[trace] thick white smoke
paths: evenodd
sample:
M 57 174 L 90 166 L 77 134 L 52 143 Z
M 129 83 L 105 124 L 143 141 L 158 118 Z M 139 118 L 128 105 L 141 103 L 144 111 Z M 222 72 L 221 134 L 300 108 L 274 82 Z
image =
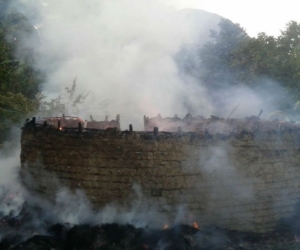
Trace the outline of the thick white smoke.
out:
M 0 217 L 10 215 L 14 215 L 18 214 L 21 208 L 24 201 L 24 196 L 25 192 L 20 184 L 19 179 L 20 153 L 20 145 L 19 140 L 20 136 L 20 132 L 19 128 L 13 128 L 10 135 L 8 140 L 0 146 L 0 199 L 1 203 L 0 210 Z
M 0 179 L 0 197 L 1 201 L 0 212 L 0 216 L 14 215 L 18 214 L 21 208 L 24 201 L 23 196 L 23 192 L 22 188 L 18 182 L 18 167 L 20 164 L 19 154 L 19 150 L 18 150 L 12 154 L 8 156 L 0 152 L 0 164 L 1 162 L 0 171 L 1 172 Z
M 97 0 L 85 1 L 79 0 L 57 1 L 39 1 L 23 0 L 22 12 L 28 17 L 34 12 L 36 16 L 32 20 L 38 30 L 38 36 L 31 40 L 35 47 L 36 55 L 36 66 L 46 73 L 46 81 L 42 87 L 47 96 L 58 95 L 66 86 L 70 86 L 74 77 L 78 77 L 78 89 L 80 93 L 92 92 L 98 98 L 91 98 L 91 102 L 88 102 L 89 109 L 79 114 L 85 118 L 92 114 L 95 118 L 102 119 L 106 113 L 113 119 L 117 113 L 121 113 L 121 122 L 126 125 L 132 122 L 137 129 L 141 129 L 143 115 L 155 116 L 159 113 L 167 116 L 175 113 L 184 115 L 188 112 L 182 100 L 189 98 L 198 109 L 205 108 L 208 112 L 203 115 L 208 115 L 212 112 L 205 97 L 205 91 L 199 86 L 195 87 L 191 82 L 183 79 L 179 74 L 177 66 L 173 57 L 179 52 L 183 45 L 191 43 L 194 38 L 194 33 L 188 20 L 184 16 L 173 13 L 168 1 L 155 0 L 151 1 L 128 0 L 124 1 L 108 0 Z M 107 104 L 104 109 L 100 104 L 104 100 Z
M 53 220 L 62 223 L 67 223 L 73 225 L 81 224 L 100 225 L 106 223 L 110 223 L 131 224 L 137 227 L 148 227 L 146 226 L 162 228 L 165 223 L 169 222 L 167 216 L 159 211 L 155 204 L 151 203 L 145 195 L 143 194 L 140 186 L 134 183 L 133 188 L 132 197 L 128 197 L 128 205 L 121 206 L 113 203 L 107 204 L 99 210 L 93 210 L 89 201 L 82 190 L 77 190 L 73 192 L 65 188 L 60 189 L 56 196 L 54 205 L 47 204 L 45 211 L 53 213 L 51 216 Z

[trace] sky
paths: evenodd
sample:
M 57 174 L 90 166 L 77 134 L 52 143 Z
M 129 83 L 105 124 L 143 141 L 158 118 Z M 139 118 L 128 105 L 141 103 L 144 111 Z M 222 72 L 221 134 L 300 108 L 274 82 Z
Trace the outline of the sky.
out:
M 235 23 L 239 23 L 246 31 L 251 36 L 256 36 L 259 32 L 264 32 L 270 35 L 276 36 L 280 35 L 280 30 L 284 30 L 287 22 L 292 20 L 300 22 L 300 0 L 254 0 L 250 1 L 242 0 L 175 0 L 169 0 L 171 6 L 172 4 L 176 9 L 187 8 L 193 8 L 200 9 L 217 14 L 229 19 Z

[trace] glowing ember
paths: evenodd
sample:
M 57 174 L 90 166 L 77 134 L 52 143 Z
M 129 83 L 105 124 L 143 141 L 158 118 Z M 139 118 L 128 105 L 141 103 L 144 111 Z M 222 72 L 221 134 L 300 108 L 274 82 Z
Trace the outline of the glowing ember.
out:
M 200 228 L 197 222 L 195 222 L 194 221 L 193 226 L 195 229 L 200 229 Z
M 169 225 L 167 224 L 166 223 L 163 229 L 165 230 L 169 228 Z

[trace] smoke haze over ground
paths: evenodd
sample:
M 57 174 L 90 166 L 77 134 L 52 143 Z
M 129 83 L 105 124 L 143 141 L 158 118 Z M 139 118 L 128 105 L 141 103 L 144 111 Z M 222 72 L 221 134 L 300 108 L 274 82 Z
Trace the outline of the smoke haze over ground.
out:
M 129 197 L 127 205 L 122 207 L 109 204 L 98 210 L 94 210 L 91 205 L 85 194 L 82 190 L 77 190 L 71 191 L 65 187 L 61 187 L 54 198 L 54 201 L 51 202 L 45 197 L 28 192 L 20 179 L 19 172 L 20 168 L 19 147 L 13 149 L 10 145 L 4 147 L 0 157 L 1 166 L 0 167 L 1 176 L 0 181 L 0 198 L 1 202 L 0 211 L 0 249 L 3 239 L 15 237 L 14 245 L 35 235 L 48 235 L 47 231 L 50 226 L 57 224 L 67 225 L 67 227 L 72 227 L 75 225 L 81 225 L 88 224 L 92 226 L 101 225 L 107 223 L 130 224 L 139 227 L 157 227 L 162 228 L 164 223 L 168 222 L 167 217 L 158 212 L 154 204 L 149 204 L 149 202 L 143 194 L 139 186 L 134 185 L 132 197 Z M 8 155 L 9 151 L 14 153 Z

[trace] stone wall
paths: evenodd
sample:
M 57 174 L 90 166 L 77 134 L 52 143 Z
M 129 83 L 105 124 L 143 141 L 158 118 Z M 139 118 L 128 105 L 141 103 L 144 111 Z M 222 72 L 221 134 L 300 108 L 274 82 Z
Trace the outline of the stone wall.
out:
M 300 136 L 298 131 L 292 130 L 278 132 L 270 131 L 224 135 L 213 135 L 197 133 L 161 133 L 155 138 L 151 133 L 141 132 L 126 133 L 113 130 L 84 132 L 80 133 L 72 131 L 60 131 L 45 127 L 23 128 L 21 142 L 22 150 L 21 154 L 22 174 L 25 185 L 32 190 L 53 198 L 59 183 L 72 189 L 82 188 L 91 201 L 97 208 L 111 202 L 124 205 L 132 192 L 132 185 L 137 182 L 151 203 L 157 205 L 161 211 L 166 211 L 171 218 L 175 216 L 179 205 L 186 205 L 190 216 L 200 224 L 213 224 L 239 230 L 249 230 L 259 232 L 272 230 L 279 219 L 291 215 L 294 207 L 300 197 L 300 170 L 299 166 L 300 158 Z

